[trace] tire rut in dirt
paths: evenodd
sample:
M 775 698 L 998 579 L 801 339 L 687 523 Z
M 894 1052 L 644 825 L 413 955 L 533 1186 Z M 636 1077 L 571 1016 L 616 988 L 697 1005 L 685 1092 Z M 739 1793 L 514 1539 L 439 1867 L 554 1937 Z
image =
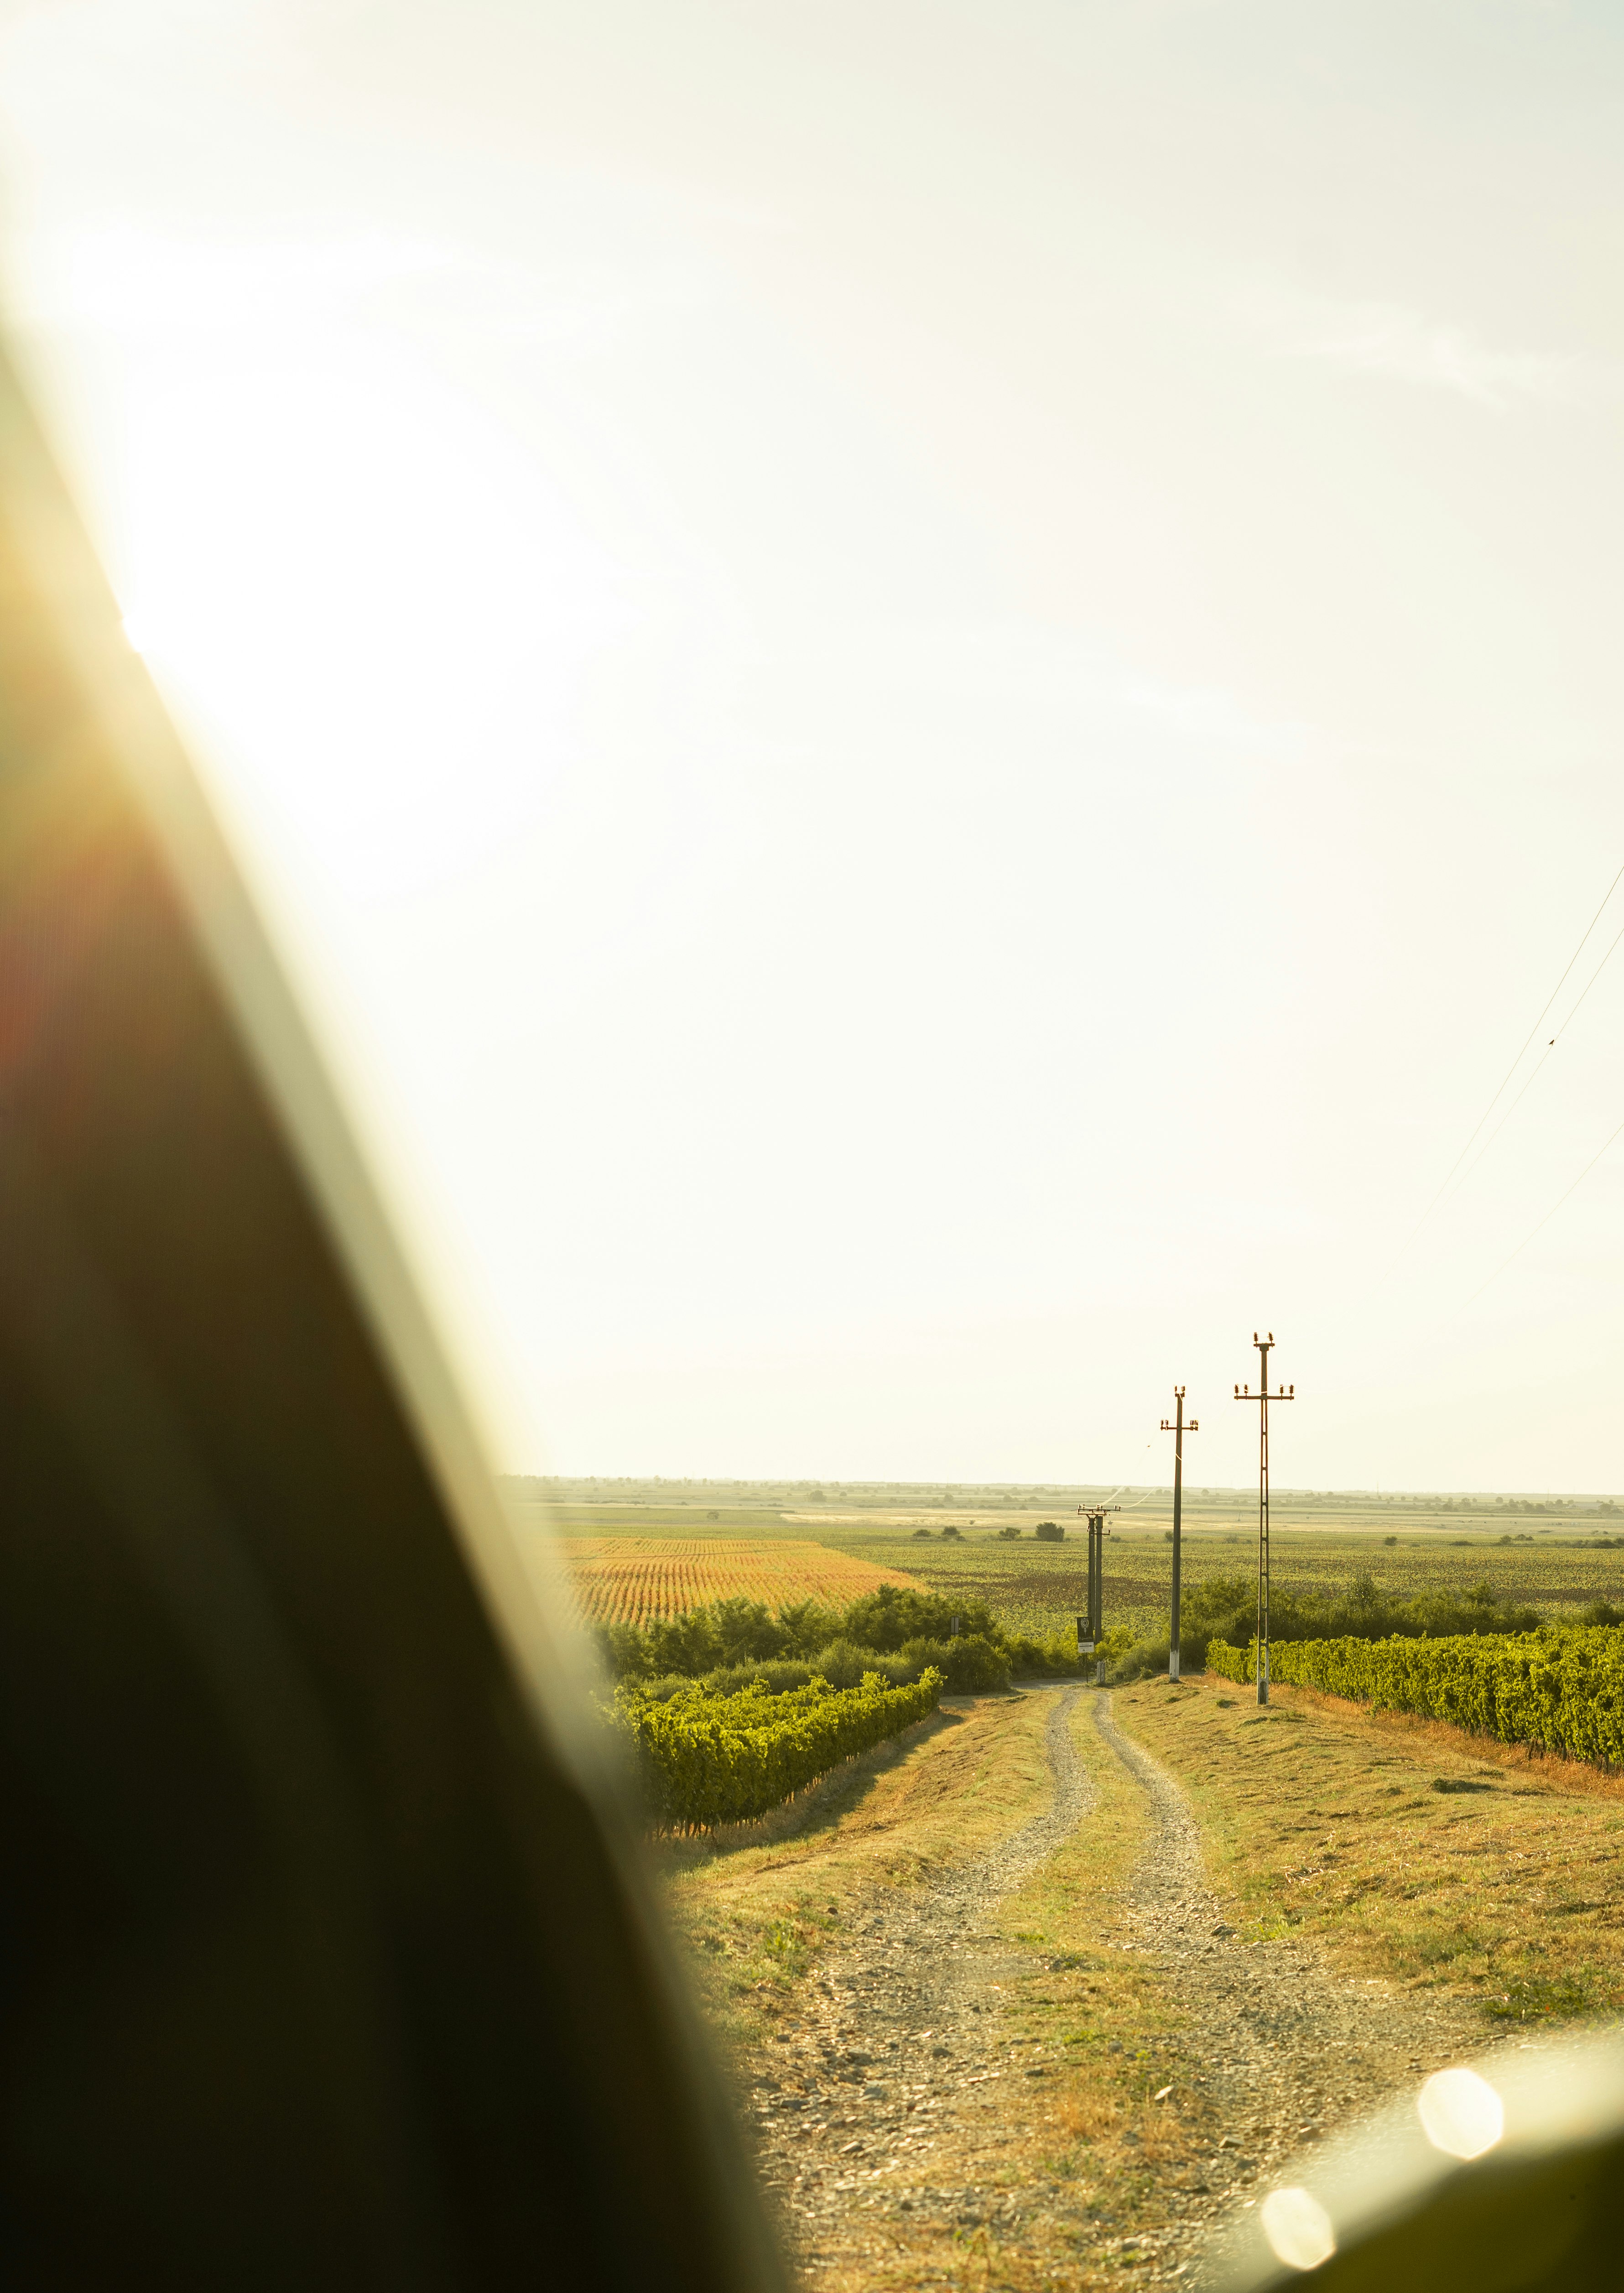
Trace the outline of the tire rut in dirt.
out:
M 811 1997 L 801 2021 L 780 2035 L 778 2085 L 758 2084 L 754 2095 L 764 2176 L 783 2206 L 790 2241 L 804 2266 L 836 2257 L 831 2248 L 851 2243 L 845 2232 L 877 2228 L 887 2216 L 996 2225 L 1006 2240 L 1017 2231 L 1030 2195 L 1011 2195 L 990 2186 L 1008 2121 L 1012 2085 L 1050 2068 L 1006 2037 L 999 1986 L 1030 1969 L 1030 1958 L 983 1932 L 990 1912 L 1064 1843 L 1092 1803 L 1092 1787 L 1071 1739 L 1071 1722 L 1081 1689 L 1056 1691 L 1044 1736 L 1054 1790 L 1049 1808 L 991 1850 L 911 1893 L 875 1901 L 856 1947 L 826 1962 L 809 1983 Z M 948 2186 L 919 2180 L 917 2170 L 951 2156 L 957 2166 Z
M 1201 2256 L 1218 2217 L 1272 2184 L 1288 2158 L 1434 2070 L 1483 2046 L 1483 2023 L 1468 2004 L 1394 1990 L 1384 1981 L 1338 1973 L 1317 1943 L 1294 1937 L 1248 1941 L 1231 1924 L 1206 1876 L 1199 1823 L 1181 1786 L 1143 1747 L 1116 1727 L 1107 1695 L 1095 1702 L 1094 1722 L 1108 1746 L 1146 1794 L 1153 1821 L 1152 1843 L 1131 1884 L 1127 1903 L 1127 1943 L 1175 1981 L 1176 2001 L 1192 2022 L 1184 2090 L 1169 2099 L 1188 2112 L 1195 2149 L 1192 2167 L 1168 2186 L 1160 2256 L 1169 2270 L 1182 2262 L 1192 2272 L 1182 2281 L 1200 2284 Z

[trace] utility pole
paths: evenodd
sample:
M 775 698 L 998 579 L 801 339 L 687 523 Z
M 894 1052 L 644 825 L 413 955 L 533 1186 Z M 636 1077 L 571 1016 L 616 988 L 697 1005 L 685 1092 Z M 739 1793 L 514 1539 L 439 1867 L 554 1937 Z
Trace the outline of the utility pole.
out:
M 1234 1398 L 1260 1404 L 1260 1454 L 1256 1688 L 1259 1706 L 1267 1706 L 1269 1680 L 1269 1587 L 1270 1582 L 1269 1451 L 1268 1414 L 1270 1398 L 1283 1402 L 1295 1398 L 1295 1388 L 1280 1387 L 1272 1398 L 1267 1387 L 1268 1356 L 1274 1344 L 1272 1332 L 1261 1340 L 1255 1331 L 1253 1342 L 1262 1356 L 1262 1387 L 1258 1395 L 1236 1385 Z
M 1186 1426 L 1184 1417 L 1184 1386 L 1176 1388 L 1176 1421 L 1171 1422 L 1164 1417 L 1159 1430 L 1176 1431 L 1173 1510 L 1173 1543 L 1168 1680 L 1176 1683 L 1180 1676 L 1180 1617 L 1182 1529 L 1182 1445 L 1184 1433 L 1199 1431 L 1199 1421 L 1192 1418 Z
M 1093 1653 L 1103 1636 L 1103 1541 L 1108 1533 L 1106 1515 L 1122 1509 L 1119 1505 L 1079 1506 L 1078 1512 L 1088 1521 L 1087 1616 L 1078 1617 L 1079 1656 Z M 1096 1660 L 1095 1686 L 1103 1684 L 1103 1658 Z

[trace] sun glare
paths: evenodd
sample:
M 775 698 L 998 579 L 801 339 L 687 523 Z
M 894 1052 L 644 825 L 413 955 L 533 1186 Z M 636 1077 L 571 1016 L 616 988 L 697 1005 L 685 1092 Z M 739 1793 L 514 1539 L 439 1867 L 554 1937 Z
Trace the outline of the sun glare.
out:
M 109 293 L 104 263 L 67 254 L 60 291 L 95 336 L 104 420 L 76 441 L 117 588 L 140 602 L 124 615 L 125 635 L 252 802 L 324 818 L 325 835 L 364 852 L 391 880 L 422 880 L 510 830 L 566 739 L 582 679 L 604 635 L 619 619 L 600 547 L 522 438 L 403 331 L 365 323 L 334 302 L 332 265 L 317 265 L 313 299 L 285 248 L 269 266 L 254 247 L 189 249 L 123 234 L 120 291 Z M 238 273 L 237 291 L 222 308 L 211 285 Z

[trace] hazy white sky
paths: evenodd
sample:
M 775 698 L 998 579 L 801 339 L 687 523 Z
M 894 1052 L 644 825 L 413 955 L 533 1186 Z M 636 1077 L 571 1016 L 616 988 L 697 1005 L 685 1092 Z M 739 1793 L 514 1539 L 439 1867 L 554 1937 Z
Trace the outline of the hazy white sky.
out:
M 209 0 L 0 5 L 0 147 L 12 312 L 132 626 L 238 820 L 328 1017 L 360 1045 L 377 1122 L 481 1301 L 503 1462 L 523 1470 L 1162 1479 L 1161 1415 L 1177 1379 L 1201 1415 L 1195 1478 L 1247 1479 L 1254 1415 L 1225 1398 L 1264 1324 L 1301 1397 L 1275 1429 L 1281 1482 L 1611 1489 L 1624 1486 L 1624 1139 L 1478 1296 L 1624 1117 L 1624 952 L 1602 976 L 1476 1170 L 1413 1232 L 1623 860 L 1624 17 L 1560 0 L 471 0 L 309 6 Z M 1624 923 L 1620 886 L 1528 1064 Z

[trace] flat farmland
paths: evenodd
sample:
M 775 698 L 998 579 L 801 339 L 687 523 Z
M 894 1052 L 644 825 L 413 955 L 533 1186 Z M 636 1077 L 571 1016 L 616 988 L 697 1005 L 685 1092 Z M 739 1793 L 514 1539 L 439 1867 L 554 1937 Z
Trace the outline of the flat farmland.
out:
M 1463 1590 L 1486 1578 L 1500 1594 L 1548 1611 L 1552 1621 L 1573 1620 L 1577 1611 L 1600 1597 L 1616 1601 L 1624 1594 L 1624 1547 L 1503 1542 L 1485 1535 L 1454 1538 L 1434 1535 L 1400 1536 L 1394 1544 L 1301 1532 L 1274 1533 L 1272 1572 L 1275 1583 L 1323 1592 L 1348 1583 L 1355 1572 L 1368 1572 L 1380 1589 L 1403 1599 L 1432 1588 Z M 1228 1547 L 1235 1554 L 1229 1566 L 1239 1565 L 1240 1550 Z
M 563 1539 L 564 1556 L 582 1615 L 589 1622 L 646 1625 L 658 1618 L 670 1618 L 706 1603 L 739 1595 L 758 1600 L 774 1610 L 810 1598 L 837 1608 L 886 1584 L 917 1588 L 919 1580 L 890 1565 L 807 1541 L 779 1539 L 765 1542 L 719 1537 L 691 1539 L 623 1535 Z
M 1328 1594 L 1347 1586 L 1357 1574 L 1369 1572 L 1379 1589 L 1401 1599 L 1427 1589 L 1464 1590 L 1485 1579 L 1514 1602 L 1535 1606 L 1553 1622 L 1575 1621 L 1585 1606 L 1599 1598 L 1624 1606 L 1624 1548 L 1500 1543 L 1480 1535 L 1460 1542 L 1434 1533 L 1404 1537 L 1394 1547 L 1364 1534 L 1274 1529 L 1272 1579 L 1276 1587 Z M 828 1541 L 874 1561 L 906 1569 L 935 1591 L 984 1599 L 1010 1626 L 1042 1637 L 1071 1627 L 1086 1598 L 1087 1539 L 1070 1531 L 1059 1544 L 966 1532 L 959 1541 L 838 1529 L 829 1525 Z M 1167 1630 L 1171 1571 L 1171 1544 L 1156 1530 L 1107 1540 L 1104 1617 L 1146 1637 Z M 1185 1532 L 1183 1577 L 1186 1589 L 1204 1579 L 1256 1572 L 1256 1531 L 1254 1527 Z
M 1087 1603 L 1087 1537 L 1054 1544 L 978 1537 L 967 1533 L 962 1540 L 868 1537 L 846 1549 L 893 1567 L 905 1567 L 933 1592 L 985 1600 L 1007 1628 L 1042 1637 L 1074 1626 L 1076 1615 Z M 1117 1548 L 1108 1543 L 1105 1598 L 1107 1616 L 1139 1631 L 1151 1622 L 1159 1603 L 1165 1609 L 1168 1569 L 1149 1544 Z
M 1081 1491 L 951 1490 L 826 1487 L 821 1501 L 809 1500 L 804 1486 L 636 1484 L 624 1488 L 529 1485 L 509 1487 L 517 1520 L 547 1520 L 572 1549 L 675 1540 L 697 1554 L 713 1547 L 755 1555 L 751 1568 L 728 1584 L 773 1604 L 804 1593 L 783 1589 L 771 1555 L 807 1547 L 881 1572 L 857 1584 L 857 1591 L 896 1575 L 947 1593 L 985 1599 L 1008 1626 L 1042 1637 L 1071 1627 L 1085 1595 L 1086 1540 L 1075 1512 Z M 1602 1501 L 1309 1497 L 1287 1492 L 1274 1502 L 1274 1583 L 1282 1588 L 1332 1593 L 1368 1570 L 1379 1588 L 1401 1599 L 1426 1589 L 1463 1591 L 1485 1578 L 1509 1600 L 1533 1605 L 1554 1622 L 1570 1621 L 1598 1597 L 1624 1607 L 1624 1541 L 1611 1544 L 1620 1517 L 1601 1512 Z M 1127 1492 L 1106 1549 L 1105 1617 L 1145 1637 L 1165 1630 L 1170 1584 L 1170 1493 Z M 1256 1565 L 1256 1499 L 1244 1492 L 1199 1491 L 1185 1496 L 1185 1584 L 1213 1576 L 1250 1575 Z M 1038 1544 L 1030 1532 L 1039 1518 L 1062 1523 L 1064 1542 Z

